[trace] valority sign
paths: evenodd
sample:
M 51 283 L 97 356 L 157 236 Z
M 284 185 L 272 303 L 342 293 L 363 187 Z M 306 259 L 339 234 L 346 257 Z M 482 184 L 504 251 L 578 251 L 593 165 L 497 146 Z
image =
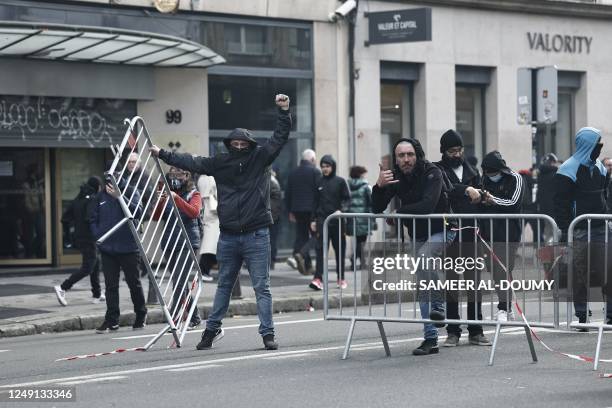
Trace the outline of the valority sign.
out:
M 593 37 L 564 35 L 532 32 L 528 32 L 527 34 L 529 45 L 531 50 L 537 50 L 549 52 L 563 53 L 580 54 L 584 53 L 589 55 Z

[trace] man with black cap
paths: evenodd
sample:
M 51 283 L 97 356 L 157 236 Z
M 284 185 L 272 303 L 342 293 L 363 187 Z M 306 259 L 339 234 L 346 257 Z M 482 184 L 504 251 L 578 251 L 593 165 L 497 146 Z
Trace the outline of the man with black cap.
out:
M 242 264 L 246 263 L 256 296 L 257 309 L 260 322 L 259 331 L 266 350 L 276 350 L 278 345 L 275 339 L 272 315 L 272 300 L 269 275 L 270 261 L 270 236 L 269 227 L 273 222 L 270 207 L 270 166 L 277 157 L 288 140 L 291 127 L 288 96 L 281 94 L 275 96 L 275 102 L 278 107 L 277 123 L 273 136 L 262 145 L 258 144 L 247 129 L 235 128 L 223 141 L 229 153 L 220 153 L 212 157 L 194 156 L 190 154 L 167 151 L 154 146 L 150 148 L 151 153 L 171 165 L 191 172 L 214 177 L 217 186 L 218 198 L 218 213 L 221 231 L 217 249 L 217 258 L 219 265 L 218 285 L 213 304 L 200 343 L 195 347 L 199 350 L 209 349 L 225 335 L 221 325 L 229 305 L 231 294 Z
M 510 169 L 498 151 L 492 151 L 485 156 L 482 162 L 483 177 L 482 188 L 485 192 L 478 211 L 484 214 L 520 214 L 522 205 L 523 183 L 521 175 Z M 492 272 L 493 279 L 497 282 L 501 280 L 510 280 L 522 232 L 520 219 L 495 219 L 491 220 L 483 220 L 480 224 L 482 237 L 488 244 L 493 243 L 493 250 L 501 262 L 508 270 L 503 269 L 499 262 L 494 261 L 492 256 L 485 266 L 490 267 L 493 261 Z M 500 321 L 512 320 L 514 315 L 510 307 L 511 297 L 509 291 L 497 290 L 498 300 L 498 310 L 495 318 Z
M 450 205 L 453 213 L 473 214 L 478 212 L 478 204 L 482 198 L 480 189 L 481 179 L 479 172 L 464 160 L 464 148 L 461 134 L 449 128 L 442 136 L 440 140 L 440 151 L 442 155 L 442 160 L 436 163 L 446 174 L 453 186 L 449 194 Z M 459 230 L 456 241 L 449 249 L 447 256 L 463 257 L 474 255 L 475 229 L 468 228 Z M 482 310 L 480 294 L 469 290 L 467 310 L 469 320 L 482 320 Z M 469 343 L 475 345 L 491 346 L 491 342 L 484 336 L 482 325 L 468 325 Z M 447 292 L 447 319 L 460 319 L 457 297 L 458 292 Z M 447 347 L 453 347 L 458 345 L 462 330 L 458 324 L 448 324 L 447 329 L 448 336 L 443 345 Z M 460 275 L 446 275 L 447 279 L 459 280 L 462 276 L 467 280 L 475 281 L 480 279 L 474 267 Z M 462 226 L 474 225 L 474 221 L 462 220 Z
M 383 212 L 394 197 L 398 198 L 401 203 L 397 213 L 408 214 L 439 214 L 448 213 L 450 209 L 442 171 L 434 164 L 427 161 L 420 143 L 415 139 L 402 138 L 393 146 L 392 169 L 384 169 L 381 164 L 378 180 L 372 191 L 372 212 L 377 213 Z M 412 239 L 417 243 L 419 257 L 441 257 L 448 246 L 455 238 L 456 232 L 444 227 L 443 219 L 406 219 L 403 223 Z M 445 320 L 443 293 L 439 290 L 421 290 L 418 294 L 422 319 Z M 414 355 L 438 354 L 438 331 L 433 323 L 425 323 L 424 328 L 424 340 L 419 347 L 412 351 Z M 441 271 L 419 268 L 416 272 L 418 281 L 432 282 L 441 280 Z
M 323 236 L 322 229 L 325 218 L 334 213 L 347 212 L 350 205 L 351 196 L 349 188 L 345 179 L 336 175 L 336 163 L 332 155 L 324 155 L 321 159 L 320 164 L 322 175 L 317 181 L 314 203 L 314 211 L 312 216 L 311 229 L 317 236 L 316 249 L 316 269 L 314 277 L 308 286 L 314 290 L 323 290 L 323 252 L 329 249 L 323 247 Z M 346 245 L 344 219 L 340 223 L 338 219 L 328 222 L 329 237 L 335 252 L 337 275 L 337 287 L 344 289 L 349 285 L 344 278 L 345 266 L 344 262 Z
M 73 245 L 79 250 L 82 256 L 82 263 L 80 269 L 72 274 L 60 285 L 53 286 L 59 303 L 63 306 L 67 306 L 66 291 L 70 290 L 75 283 L 88 276 L 90 277 L 93 300 L 95 304 L 105 301 L 105 297 L 101 290 L 99 275 L 100 269 L 99 255 L 97 250 L 95 241 L 90 228 L 89 219 L 96 194 L 101 190 L 101 182 L 100 178 L 96 176 L 91 176 L 87 182 L 80 187 L 80 191 L 76 197 L 69 205 L 63 215 L 61 220 L 64 230 L 67 232 L 71 225 L 74 225 Z

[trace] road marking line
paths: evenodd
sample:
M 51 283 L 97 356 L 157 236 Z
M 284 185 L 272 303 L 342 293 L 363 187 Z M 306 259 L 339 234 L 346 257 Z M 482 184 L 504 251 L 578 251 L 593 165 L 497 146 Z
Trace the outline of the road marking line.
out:
M 316 318 L 314 319 L 297 320 L 291 321 L 287 321 L 275 322 L 275 326 L 294 324 L 304 323 L 319 322 L 325 320 L 322 318 Z M 114 340 L 126 340 L 146 338 L 151 338 L 156 336 L 156 334 L 152 334 L 148 335 L 126 336 L 125 337 L 111 338 Z M 249 324 L 245 325 L 224 327 L 224 331 L 241 329 L 248 328 L 257 328 L 261 325 L 257 324 Z M 185 333 L 187 334 L 203 333 L 204 329 L 188 331 Z M 171 335 L 171 333 L 167 333 L 163 335 L 166 336 Z
M 0 388 L 23 387 L 58 383 L 69 381 L 75 381 L 99 378 L 103 378 L 114 375 L 122 375 L 166 370 L 179 368 L 198 367 L 231 362 L 253 360 L 279 356 L 340 350 L 344 349 L 344 345 L 326 347 L 269 353 L 270 352 L 233 357 L 222 358 L 210 360 L 143 368 L 96 374 L 63 378 L 58 378 L 24 383 L 4 385 L 0 385 Z M 381 341 L 355 344 L 350 348 L 357 350 L 361 347 L 375 346 L 382 349 L 383 346 Z M 404 343 L 414 341 L 422 341 L 422 336 L 409 339 L 391 340 L 390 344 Z M 503 333 L 524 330 L 523 327 L 502 329 Z M 494 333 L 494 330 L 483 332 L 486 334 Z M 441 340 L 447 336 L 440 336 Z
M 0 350 L 0 353 L 4 352 L 8 352 L 12 350 Z
M 206 369 L 218 367 L 223 367 L 223 365 L 213 364 L 210 365 L 194 367 L 192 367 L 170 369 L 166 371 L 172 372 L 176 372 L 189 371 Z
M 272 357 L 267 357 L 263 359 L 265 360 L 278 360 L 292 358 L 300 357 L 311 356 L 313 355 L 313 353 L 307 352 L 305 353 L 289 355 L 278 356 Z
M 58 385 L 66 385 L 68 386 L 82 384 L 98 382 L 111 381 L 129 378 L 126 376 L 107 376 L 105 377 L 88 379 L 76 381 L 71 381 L 58 383 Z

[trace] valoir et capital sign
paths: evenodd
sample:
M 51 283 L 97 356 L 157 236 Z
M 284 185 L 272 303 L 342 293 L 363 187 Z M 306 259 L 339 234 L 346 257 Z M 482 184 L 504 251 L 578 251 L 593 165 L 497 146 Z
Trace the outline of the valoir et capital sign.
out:
M 365 45 L 402 42 L 431 41 L 431 8 L 419 8 L 413 9 L 366 13 L 365 15 L 369 20 L 369 40 Z
M 571 35 L 551 34 L 547 33 L 529 32 L 528 31 L 527 36 L 529 44 L 531 50 L 560 53 L 579 54 L 590 54 L 591 45 L 593 37 Z

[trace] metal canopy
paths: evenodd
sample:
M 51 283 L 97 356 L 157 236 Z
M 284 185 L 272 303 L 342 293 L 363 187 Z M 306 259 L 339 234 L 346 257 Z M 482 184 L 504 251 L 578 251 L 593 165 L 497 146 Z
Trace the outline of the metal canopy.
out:
M 110 28 L 55 24 L 0 21 L 0 57 L 15 57 L 61 61 L 89 62 L 162 67 L 198 67 L 202 68 L 224 63 L 225 59 L 205 46 L 182 38 L 154 33 Z

